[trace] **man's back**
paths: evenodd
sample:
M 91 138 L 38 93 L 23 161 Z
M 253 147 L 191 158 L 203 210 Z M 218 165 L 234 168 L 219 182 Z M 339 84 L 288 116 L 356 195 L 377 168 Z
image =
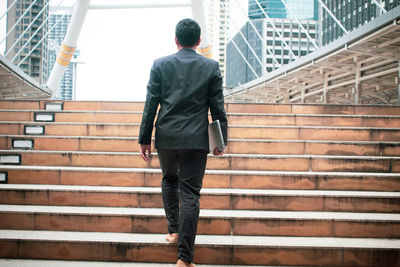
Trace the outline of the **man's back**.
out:
M 148 86 L 148 95 L 160 103 L 160 109 L 157 117 L 156 126 L 156 148 L 161 149 L 197 149 L 208 150 L 208 135 L 207 131 L 208 119 L 208 109 L 213 97 L 222 93 L 222 79 L 217 62 L 206 58 L 196 53 L 193 49 L 183 48 L 178 53 L 156 60 L 151 71 L 150 80 Z M 221 119 L 223 122 L 226 117 Z M 220 105 L 217 109 L 221 109 Z

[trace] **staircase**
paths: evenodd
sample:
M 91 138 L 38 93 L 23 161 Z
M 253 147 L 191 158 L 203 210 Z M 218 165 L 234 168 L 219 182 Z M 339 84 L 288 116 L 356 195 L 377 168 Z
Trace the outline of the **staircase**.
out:
M 352 106 L 237 104 L 227 104 L 229 131 L 228 153 L 221 157 L 209 157 L 201 198 L 201 210 L 194 260 L 198 264 L 302 266 L 400 266 L 400 106 Z M 176 261 L 176 246 L 165 242 L 166 224 L 161 199 L 159 163 L 155 152 L 150 162 L 145 162 L 139 157 L 137 139 L 143 103 L 121 102 L 0 101 L 0 258 L 93 261 L 115 261 L 172 263 Z

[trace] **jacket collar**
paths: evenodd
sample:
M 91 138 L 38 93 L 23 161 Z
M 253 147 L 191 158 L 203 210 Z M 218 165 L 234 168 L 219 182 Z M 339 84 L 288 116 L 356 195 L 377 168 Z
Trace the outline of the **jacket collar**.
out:
M 190 48 L 182 48 L 182 49 L 177 52 L 179 53 L 196 53 L 196 51 Z

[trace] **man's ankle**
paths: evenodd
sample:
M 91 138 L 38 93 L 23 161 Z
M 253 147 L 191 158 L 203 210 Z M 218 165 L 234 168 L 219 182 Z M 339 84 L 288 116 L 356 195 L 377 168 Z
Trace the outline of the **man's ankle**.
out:
M 176 233 L 169 233 L 168 235 L 167 233 L 166 239 L 168 242 L 173 243 L 177 243 L 178 241 L 178 234 Z
M 195 266 L 193 263 L 185 261 L 181 259 L 178 259 L 177 264 L 176 266 L 179 267 L 190 267 Z

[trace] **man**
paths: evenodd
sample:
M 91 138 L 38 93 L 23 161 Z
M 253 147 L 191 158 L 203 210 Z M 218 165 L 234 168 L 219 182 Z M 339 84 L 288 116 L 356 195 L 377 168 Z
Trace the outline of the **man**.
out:
M 219 119 L 221 126 L 225 143 L 227 143 L 227 119 L 225 111 L 221 76 L 218 62 L 204 57 L 196 53 L 196 49 L 200 42 L 201 29 L 197 22 L 191 19 L 185 19 L 176 24 L 175 35 L 175 41 L 178 49 L 177 53 L 155 60 L 151 70 L 150 77 L 147 87 L 147 95 L 140 129 L 139 140 L 141 157 L 146 161 L 150 160 L 151 150 L 151 137 L 154 120 L 159 104 L 160 106 L 156 122 L 155 143 L 163 175 L 162 182 L 162 194 L 168 229 L 167 241 L 178 244 L 178 257 L 177 266 L 196 266 L 192 263 L 194 252 L 194 246 L 199 214 L 199 200 L 209 147 L 208 142 L 208 109 L 210 109 L 213 121 Z M 223 151 L 213 150 L 214 155 L 222 155 Z

